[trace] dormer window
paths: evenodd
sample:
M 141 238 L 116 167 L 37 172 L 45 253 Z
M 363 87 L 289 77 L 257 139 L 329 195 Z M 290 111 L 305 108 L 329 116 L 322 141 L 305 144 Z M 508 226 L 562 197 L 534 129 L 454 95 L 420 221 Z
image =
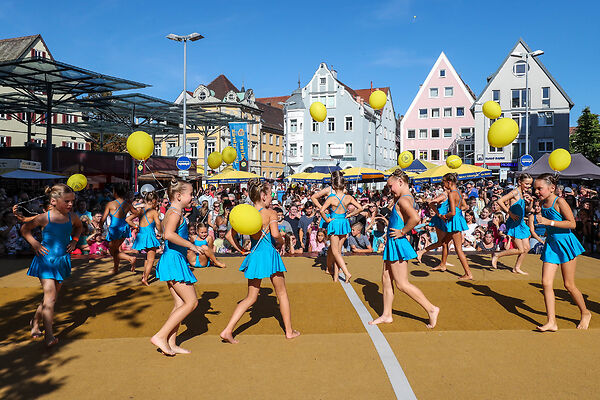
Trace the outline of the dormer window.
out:
M 198 99 L 202 101 L 206 100 L 207 96 L 206 92 L 203 91 L 198 94 Z
M 231 102 L 234 102 L 235 100 L 236 95 L 233 93 L 229 93 L 227 97 L 227 100 Z
M 439 72 L 439 77 L 446 77 L 446 70 L 444 69 L 440 69 Z
M 320 77 L 319 82 L 320 85 L 326 85 L 326 78 L 324 77 Z

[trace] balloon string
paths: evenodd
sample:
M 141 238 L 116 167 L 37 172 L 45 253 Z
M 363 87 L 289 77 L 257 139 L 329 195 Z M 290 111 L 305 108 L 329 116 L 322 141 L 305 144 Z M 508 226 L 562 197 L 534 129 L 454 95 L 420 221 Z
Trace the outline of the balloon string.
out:
M 152 175 L 154 179 L 162 189 L 161 191 L 166 189 L 156 177 L 154 173 L 150 167 L 146 163 L 145 167 L 148 168 L 148 169 Z M 141 166 L 141 161 L 140 164 Z
M 42 195 L 35 197 L 31 199 L 16 203 L 15 205 L 19 205 L 28 203 L 38 199 L 46 197 L 45 193 L 44 195 Z

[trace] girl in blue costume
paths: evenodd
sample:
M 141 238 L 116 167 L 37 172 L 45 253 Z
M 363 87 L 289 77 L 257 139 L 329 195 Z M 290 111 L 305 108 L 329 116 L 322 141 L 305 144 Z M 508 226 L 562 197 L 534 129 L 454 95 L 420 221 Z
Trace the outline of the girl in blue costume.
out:
M 193 242 L 196 246 L 202 250 L 203 254 L 197 254 L 191 251 L 188 251 L 187 260 L 192 267 L 199 268 L 205 268 L 211 266 L 211 261 L 217 267 L 222 268 L 226 268 L 225 264 L 216 258 L 214 251 L 214 239 L 208 235 L 208 226 L 202 222 L 198 222 L 195 226 L 195 233 L 189 237 L 189 240 Z
M 448 173 L 443 176 L 442 181 L 444 188 L 448 193 L 448 213 L 439 216 L 446 224 L 446 235 L 436 243 L 430 245 L 424 249 L 417 252 L 417 258 L 420 263 L 423 255 L 428 251 L 434 248 L 439 247 L 444 243 L 448 243 L 452 240 L 458 257 L 464 269 L 464 275 L 460 276 L 458 280 L 471 280 L 473 277 L 465 255 L 462 249 L 462 232 L 468 229 L 466 221 L 463 215 L 462 209 L 466 204 L 460 193 L 457 189 L 457 175 L 454 173 Z
M 414 259 L 417 255 L 407 239 L 405 235 L 413 229 L 419 222 L 420 218 L 414 207 L 414 199 L 410 193 L 408 176 L 402 170 L 398 169 L 388 178 L 387 185 L 394 197 L 394 201 L 389 221 L 387 239 L 383 255 L 384 265 L 382 275 L 383 297 L 384 304 L 382 316 L 368 323 L 372 325 L 393 322 L 392 307 L 394 296 L 393 283 L 400 290 L 405 293 L 423 307 L 429 316 L 429 323 L 427 327 L 431 329 L 435 327 L 440 309 L 433 305 L 425 296 L 422 291 L 408 281 L 408 267 L 407 260 Z
M 548 320 L 546 324 L 536 327 L 540 331 L 558 331 L 555 314 L 555 297 L 553 287 L 554 279 L 556 271 L 560 266 L 565 287 L 569 292 L 573 300 L 579 308 L 581 313 L 581 319 L 577 327 L 579 329 L 588 329 L 592 313 L 586 308 L 584 297 L 575 284 L 576 257 L 584 252 L 584 249 L 571 230 L 577 226 L 570 206 L 564 198 L 557 197 L 555 193 L 557 181 L 555 176 L 550 174 L 542 174 L 535 181 L 535 192 L 542 204 L 541 215 L 536 216 L 538 223 L 546 226 L 546 240 L 542 252 L 541 258 L 543 262 L 542 269 L 542 280 L 544 299 L 546 307 Z
M 191 184 L 187 182 L 173 179 L 167 190 L 168 196 L 172 206 L 165 212 L 165 216 L 162 222 L 163 237 L 165 241 L 163 253 L 156 267 L 156 277 L 161 281 L 165 281 L 174 300 L 174 306 L 167 320 L 158 332 L 151 338 L 151 342 L 159 348 L 164 355 L 171 356 L 190 353 L 191 352 L 176 345 L 176 337 L 181 321 L 189 315 L 197 306 L 198 302 L 196 293 L 193 285 L 197 280 L 189 268 L 186 258 L 188 249 L 198 253 L 203 252 L 188 240 L 188 233 L 187 222 L 183 216 L 183 209 L 189 206 L 192 200 L 193 189 Z
M 529 242 L 531 232 L 525 217 L 526 211 L 530 209 L 531 197 L 529 194 L 533 181 L 532 177 L 526 173 L 521 173 L 518 178 L 519 187 L 497 200 L 497 203 L 508 217 L 506 222 L 507 234 L 512 240 L 513 244 L 513 248 L 509 249 L 493 254 L 491 262 L 492 268 L 496 269 L 498 260 L 501 257 L 513 255 L 517 255 L 516 264 L 511 272 L 527 275 L 528 273 L 521 270 L 521 266 L 526 256 L 530 249 Z
M 113 259 L 113 274 L 117 274 L 120 260 L 126 260 L 130 263 L 132 272 L 135 272 L 135 262 L 136 258 L 120 251 L 120 247 L 125 239 L 131 236 L 130 228 L 126 221 L 126 217 L 129 212 L 136 213 L 136 209 L 128 202 L 125 199 L 127 191 L 124 185 L 116 185 L 113 189 L 113 196 L 116 200 L 107 203 L 101 222 L 102 227 L 110 214 L 111 218 L 106 239 L 109 243 L 109 252 Z
M 438 241 L 442 241 L 442 256 L 439 265 L 431 269 L 434 271 L 446 271 L 447 266 L 453 266 L 447 262 L 448 252 L 448 243 L 443 241 L 443 239 L 446 234 L 446 223 L 441 217 L 441 215 L 447 214 L 449 205 L 448 194 L 445 189 L 444 192 L 428 202 L 429 207 L 437 214 L 431 218 L 430 225 L 434 227 L 437 235 Z
M 317 210 L 321 209 L 322 205 L 319 200 L 321 197 L 326 196 L 328 198 L 333 195 L 331 186 L 328 186 L 317 192 L 312 195 L 311 198 L 312 201 Z M 331 246 L 327 247 L 326 260 L 326 273 L 333 276 L 334 274 L 334 266 L 335 260 L 332 251 Z M 322 217 L 319 223 L 319 228 L 327 230 L 327 222 Z M 331 175 L 335 174 L 339 174 L 339 171 L 334 171 Z M 329 217 L 329 213 L 325 214 Z M 343 246 L 343 242 L 342 240 L 341 246 Z
M 39 214 L 22 226 L 21 231 L 22 235 L 32 247 L 36 254 L 27 273 L 30 276 L 37 277 L 40 281 L 44 294 L 42 303 L 38 306 L 31 322 L 31 334 L 34 338 L 41 337 L 40 323 L 42 323 L 45 331 L 45 344 L 49 347 L 56 345 L 59 341 L 53 334 L 53 322 L 54 308 L 58 294 L 65 279 L 71 275 L 71 258 L 70 254 L 75 248 L 83 228 L 81 222 L 76 214 L 72 212 L 75 195 L 69 186 L 62 184 L 58 184 L 46 189 L 46 193 L 50 199 L 50 210 L 44 214 Z M 42 227 L 42 243 L 38 242 L 31 233 L 37 227 Z
M 234 344 L 239 342 L 233 336 L 233 330 L 243 315 L 257 300 L 263 278 L 270 278 L 275 290 L 278 300 L 285 330 L 286 339 L 293 339 L 301 334 L 292 327 L 289 301 L 285 284 L 284 273 L 286 269 L 277 249 L 282 247 L 284 242 L 278 228 L 277 213 L 271 209 L 272 198 L 270 185 L 257 179 L 251 179 L 248 184 L 249 196 L 262 218 L 262 230 L 251 236 L 252 247 L 250 251 L 243 250 L 237 239 L 237 234 L 233 228 L 227 232 L 227 239 L 235 249 L 243 254 L 247 254 L 241 265 L 240 270 L 248 280 L 248 292 L 246 297 L 238 303 L 226 327 L 220 334 L 221 340 Z
M 342 249 L 343 243 L 346 237 L 351 230 L 348 218 L 349 218 L 363 211 L 362 205 L 356 201 L 353 196 L 347 196 L 343 193 L 347 182 L 340 171 L 334 171 L 331 175 L 331 180 L 333 192 L 328 197 L 320 209 L 322 217 L 328 224 L 327 231 L 330 238 L 330 246 L 335 263 L 333 266 L 333 278 L 334 282 L 338 281 L 339 268 L 343 270 L 345 277 L 345 282 L 349 283 L 352 275 L 349 272 L 342 256 Z M 356 208 L 347 215 L 347 207 L 350 203 Z M 329 215 L 325 212 L 329 210 Z
M 147 192 L 144 198 L 145 203 L 143 207 L 136 209 L 135 213 L 131 213 L 125 220 L 131 227 L 140 228 L 132 247 L 139 252 L 146 250 L 146 258 L 144 262 L 144 270 L 141 283 L 149 287 L 148 281 L 149 275 L 154 264 L 157 249 L 160 247 L 160 242 L 156 236 L 156 229 L 162 235 L 162 229 L 157 209 L 158 201 L 158 195 L 154 192 Z M 132 221 L 137 218 L 140 226 L 136 227 Z

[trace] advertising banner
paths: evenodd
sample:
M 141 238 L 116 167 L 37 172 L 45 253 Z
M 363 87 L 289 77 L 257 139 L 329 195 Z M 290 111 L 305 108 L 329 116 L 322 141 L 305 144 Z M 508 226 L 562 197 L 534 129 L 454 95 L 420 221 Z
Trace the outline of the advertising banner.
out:
M 249 159 L 248 154 L 248 142 L 247 133 L 248 123 L 229 123 L 229 127 L 231 134 L 231 146 L 236 149 L 237 155 L 236 159 L 232 165 L 235 170 L 240 170 L 240 160 L 244 159 L 247 160 Z

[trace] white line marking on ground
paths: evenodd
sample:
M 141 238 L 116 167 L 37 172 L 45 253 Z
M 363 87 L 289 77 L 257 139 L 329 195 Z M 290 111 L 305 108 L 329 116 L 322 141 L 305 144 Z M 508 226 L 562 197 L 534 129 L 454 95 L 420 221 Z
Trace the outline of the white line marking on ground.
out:
M 417 399 L 397 359 L 385 337 L 380 330 L 377 325 L 369 325 L 368 322 L 372 320 L 372 317 L 350 283 L 343 283 L 340 281 L 342 287 L 362 322 L 374 345 L 379 355 L 387 374 L 394 391 L 398 399 Z M 345 276 L 341 272 L 340 275 L 345 280 Z

